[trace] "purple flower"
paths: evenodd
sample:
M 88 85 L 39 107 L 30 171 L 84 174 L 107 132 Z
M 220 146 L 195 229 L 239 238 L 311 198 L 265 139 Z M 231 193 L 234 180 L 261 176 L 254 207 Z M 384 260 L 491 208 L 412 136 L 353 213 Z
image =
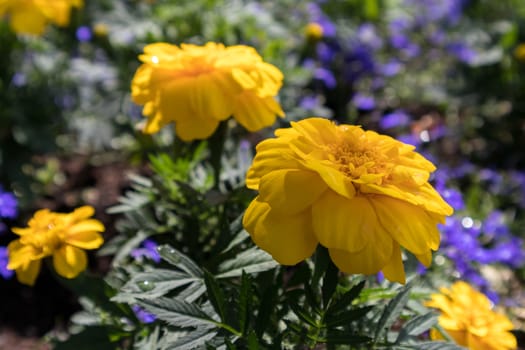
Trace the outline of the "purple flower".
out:
M 159 246 L 153 240 L 147 239 L 142 242 L 141 248 L 137 248 L 133 250 L 132 249 L 131 256 L 138 260 L 142 260 L 144 257 L 152 260 L 156 263 L 160 262 L 161 258 L 157 250 L 157 246 Z
M 474 62 L 477 57 L 477 55 L 476 51 L 471 48 L 466 44 L 461 42 L 456 42 L 449 44 L 447 47 L 448 51 L 462 62 L 469 64 Z
M 156 316 L 155 315 L 144 310 L 144 309 L 137 305 L 132 305 L 132 309 L 137 317 L 140 321 L 146 324 L 154 322 L 156 320 Z
M 21 72 L 16 72 L 13 76 L 11 81 L 14 86 L 19 87 L 25 86 L 27 83 L 27 79 L 25 74 Z
M 307 10 L 310 16 L 310 21 L 319 24 L 323 30 L 323 36 L 327 37 L 331 37 L 335 36 L 336 32 L 336 27 L 334 23 L 330 20 L 319 6 L 318 4 L 312 3 L 307 4 Z
M 327 69 L 322 67 L 319 67 L 314 70 L 313 76 L 315 80 L 316 79 L 324 83 L 324 84 L 328 89 L 332 89 L 335 88 L 336 84 L 337 84 L 336 79 L 331 71 Z
M 80 26 L 76 31 L 76 36 L 78 41 L 81 42 L 86 42 L 91 40 L 92 38 L 92 33 L 91 29 L 87 26 Z
M 312 110 L 318 107 L 319 105 L 319 100 L 317 96 L 315 95 L 309 95 L 301 98 L 299 105 L 302 109 L 308 110 Z
M 9 260 L 8 255 L 8 251 L 6 247 L 0 247 L 0 274 L 4 279 L 8 279 L 12 277 L 15 271 L 7 269 L 7 265 Z
M 0 186 L 0 218 L 7 218 L 12 219 L 16 217 L 18 213 L 17 206 L 18 205 L 16 197 L 12 193 L 8 192 L 3 192 L 3 190 Z
M 387 77 L 391 77 L 397 75 L 403 68 L 403 64 L 398 61 L 398 60 L 393 59 L 388 62 L 382 65 L 381 65 L 379 69 L 382 74 Z
M 443 188 L 445 189 L 439 191 L 442 196 L 448 204 L 449 203 L 454 209 L 455 210 L 461 210 L 465 208 L 465 202 L 464 204 L 462 193 L 454 189 L 448 188 Z
M 372 96 L 366 95 L 360 93 L 356 93 L 352 99 L 352 102 L 355 107 L 360 110 L 365 111 L 369 111 L 374 109 L 375 107 L 375 100 Z
M 376 28 L 373 24 L 369 23 L 363 23 L 357 30 L 357 38 L 360 44 L 368 47 L 373 50 L 376 50 L 381 48 L 383 44 L 382 38 L 378 35 Z
M 384 115 L 383 115 L 379 123 L 380 127 L 384 129 L 388 129 L 390 128 L 407 126 L 410 122 L 411 118 L 407 113 L 401 110 L 396 110 L 392 112 Z

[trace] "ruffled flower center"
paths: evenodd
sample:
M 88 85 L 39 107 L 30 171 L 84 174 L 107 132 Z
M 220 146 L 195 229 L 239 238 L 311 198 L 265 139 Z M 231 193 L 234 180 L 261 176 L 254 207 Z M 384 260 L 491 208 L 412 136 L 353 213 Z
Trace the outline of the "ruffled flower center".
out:
M 37 250 L 45 255 L 50 255 L 59 248 L 63 243 L 62 234 L 64 226 L 57 222 L 57 219 L 52 219 L 47 223 L 42 223 L 35 228 L 31 234 L 26 234 L 20 238 L 20 243 L 23 245 L 28 245 L 33 247 Z
M 334 144 L 328 145 L 328 154 L 329 160 L 335 164 L 339 171 L 352 180 L 360 180 L 363 182 L 381 182 L 381 179 L 387 175 L 389 167 L 381 153 L 375 147 L 365 147 L 359 146 L 354 143 L 344 140 Z

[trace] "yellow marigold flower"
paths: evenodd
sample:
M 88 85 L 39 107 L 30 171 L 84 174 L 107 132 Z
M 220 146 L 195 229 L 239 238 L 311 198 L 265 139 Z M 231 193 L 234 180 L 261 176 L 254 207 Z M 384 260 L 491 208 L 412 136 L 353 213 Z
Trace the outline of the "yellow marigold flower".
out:
M 525 43 L 521 43 L 515 48 L 514 53 L 515 58 L 520 61 L 525 61 Z
M 105 229 L 100 221 L 90 218 L 94 213 L 94 208 L 90 206 L 83 206 L 70 213 L 57 213 L 44 209 L 37 211 L 30 220 L 27 228 L 12 228 L 13 232 L 21 237 L 8 245 L 8 252 L 9 260 L 7 268 L 16 271 L 17 278 L 22 283 L 33 286 L 40 270 L 42 258 L 53 256 L 53 265 L 57 273 L 66 278 L 74 278 L 87 267 L 87 256 L 83 249 L 95 249 L 103 245 L 103 238 L 100 233 Z
M 208 138 L 215 131 L 220 121 L 232 116 L 244 127 L 250 131 L 255 131 L 274 124 L 276 114 L 283 117 L 284 113 L 275 98 L 282 84 L 283 75 L 275 66 L 264 62 L 253 48 L 241 45 L 226 47 L 222 44 L 210 42 L 203 46 L 182 43 L 181 47 L 165 43 L 148 44 L 144 49 L 144 54 L 138 57 L 143 63 L 138 69 L 132 81 L 132 98 L 135 103 L 144 106 L 143 113 L 148 119 L 143 130 L 146 133 L 155 133 L 169 123 L 175 122 L 176 135 L 185 141 Z
M 517 342 L 515 336 L 510 332 L 513 328 L 513 324 L 505 315 L 494 312 L 491 308 L 491 303 L 485 295 L 475 290 L 467 283 L 460 281 L 453 284 L 450 289 L 445 288 L 440 289 L 441 294 L 435 294 L 431 295 L 431 300 L 426 303 L 427 306 L 439 309 L 441 313 L 438 319 L 439 325 L 444 328 L 451 337 L 455 340 L 457 344 L 475 350 L 508 350 L 517 348 Z M 435 330 L 431 330 L 431 339 L 443 339 L 440 333 Z
M 260 192 L 247 209 L 243 219 L 244 226 L 258 246 L 270 253 L 280 264 L 293 265 L 312 255 L 318 243 L 327 248 L 334 263 L 342 272 L 372 274 L 382 271 L 389 280 L 405 283 L 405 275 L 400 248 L 402 246 L 414 254 L 424 265 L 429 266 L 432 258 L 431 251 L 438 249 L 440 238 L 436 225 L 444 222 L 445 216 L 451 214 L 453 210 L 428 183 L 429 175 L 435 168 L 432 163 L 414 151 L 414 147 L 400 142 L 392 138 L 351 125 L 337 125 L 324 118 L 309 118 L 292 124 L 291 128 L 279 129 L 275 132 L 276 138 L 266 140 L 257 145 L 257 153 L 247 175 L 246 186 Z
M 68 26 L 70 19 L 70 12 L 73 7 L 79 8 L 83 6 L 83 0 L 0 0 L 0 17 L 8 14 L 11 28 L 17 33 L 26 34 L 40 35 L 44 32 L 45 26 L 49 23 L 53 23 L 59 26 Z
M 323 29 L 321 25 L 317 23 L 313 22 L 310 22 L 305 28 L 305 34 L 308 39 L 316 41 L 316 40 L 320 40 L 323 36 Z

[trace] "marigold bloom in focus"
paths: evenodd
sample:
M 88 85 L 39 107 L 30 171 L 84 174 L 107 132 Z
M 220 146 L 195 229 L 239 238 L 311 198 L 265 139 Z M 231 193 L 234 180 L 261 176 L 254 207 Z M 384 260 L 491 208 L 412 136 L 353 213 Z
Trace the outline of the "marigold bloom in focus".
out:
M 13 232 L 21 237 L 17 240 L 13 241 L 8 245 L 9 257 L 8 269 L 15 270 L 18 280 L 22 283 L 33 286 L 40 270 L 42 258 L 53 256 L 53 265 L 57 273 L 66 278 L 74 278 L 87 267 L 87 256 L 83 249 L 95 249 L 103 245 L 103 238 L 100 233 L 105 229 L 102 223 L 95 219 L 90 219 L 94 213 L 94 209 L 89 206 L 83 206 L 70 213 L 57 213 L 44 209 L 37 211 L 29 222 L 28 228 L 12 228 Z
M 7 15 L 9 19 L 12 30 L 17 33 L 26 34 L 40 35 L 44 32 L 45 26 L 49 23 L 53 23 L 59 26 L 68 26 L 70 19 L 70 14 L 73 7 L 79 8 L 83 6 L 83 0 L 0 0 L 0 17 Z
M 243 219 L 244 226 L 258 246 L 267 251 L 281 264 L 294 265 L 312 255 L 318 243 L 327 248 L 334 263 L 342 272 L 372 274 L 382 271 L 389 280 L 405 283 L 405 276 L 400 247 L 404 247 L 411 252 L 426 266 L 430 265 L 432 256 L 430 251 L 438 249 L 440 237 L 437 227 L 453 210 L 428 183 L 429 174 L 436 169 L 433 164 L 414 151 L 414 147 L 385 136 L 350 125 L 337 125 L 326 119 L 310 118 L 292 124 L 291 128 L 279 129 L 275 132 L 276 138 L 266 140 L 257 145 L 257 152 L 252 165 L 247 174 L 246 186 L 260 192 L 248 207 Z
M 438 319 L 439 325 L 445 329 L 458 345 L 464 346 L 470 349 L 481 350 L 508 350 L 517 348 L 517 342 L 515 337 L 510 331 L 514 328 L 512 323 L 505 315 L 494 312 L 491 308 L 491 302 L 485 295 L 475 290 L 467 283 L 460 281 L 453 284 L 450 289 L 446 288 L 440 288 L 441 294 L 433 294 L 430 301 L 426 303 L 427 306 L 439 309 L 441 313 Z M 435 340 L 443 338 L 440 333 L 435 330 L 431 330 L 431 338 Z
M 132 98 L 135 103 L 144 105 L 143 114 L 148 118 L 143 131 L 150 134 L 155 133 L 169 123 L 174 122 L 177 136 L 185 141 L 208 138 L 216 129 L 221 121 L 233 116 L 241 125 L 250 131 L 255 131 L 273 124 L 277 115 L 283 117 L 284 113 L 275 98 L 282 84 L 283 75 L 275 66 L 264 62 L 253 48 L 241 45 L 226 47 L 222 44 L 210 42 L 203 46 L 184 44 L 178 46 L 165 43 L 148 44 L 144 49 L 144 54 L 139 57 L 143 63 L 138 69 L 132 81 Z

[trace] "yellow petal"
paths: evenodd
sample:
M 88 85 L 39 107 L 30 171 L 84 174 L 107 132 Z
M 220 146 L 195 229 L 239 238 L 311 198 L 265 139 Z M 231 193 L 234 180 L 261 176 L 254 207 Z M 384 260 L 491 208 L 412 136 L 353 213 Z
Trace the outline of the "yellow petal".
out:
M 43 34 L 46 24 L 46 19 L 43 13 L 34 7 L 25 7 L 13 12 L 12 11 L 10 19 L 10 24 L 13 29 L 16 33 L 39 35 Z
M 13 270 L 17 269 L 27 264 L 31 261 L 41 259 L 44 255 L 41 250 L 37 250 L 37 249 L 30 245 L 24 245 L 20 243 L 20 240 L 14 240 L 9 243 L 8 247 L 8 251 L 9 261 L 7 265 L 7 269 Z
M 86 253 L 82 250 L 78 248 L 68 245 L 63 245 L 60 249 L 55 251 L 53 255 L 53 265 L 57 273 L 62 276 L 70 279 L 75 277 L 81 272 L 85 270 L 87 266 L 87 258 Z
M 275 121 L 277 115 L 284 116 L 284 113 L 277 102 L 275 101 L 273 97 L 260 98 L 251 91 L 244 91 L 236 97 L 234 111 L 233 115 L 235 118 L 243 127 L 252 132 L 271 126 Z
M 311 206 L 314 201 L 326 190 L 327 186 L 316 173 L 307 171 L 285 169 L 273 171 L 261 178 L 259 189 L 259 201 L 268 203 L 271 207 L 273 211 L 278 212 L 283 215 L 290 215 L 302 211 Z
M 313 228 L 317 238 L 322 245 L 326 247 L 351 252 L 359 252 L 368 244 L 374 244 L 370 240 L 372 233 L 378 225 L 377 218 L 368 200 L 362 197 L 356 196 L 351 199 L 345 198 L 328 189 L 323 196 L 316 201 L 312 207 L 312 220 Z M 391 240 L 388 236 L 386 240 Z
M 98 248 L 103 244 L 104 240 L 100 234 L 93 231 L 82 231 L 72 234 L 68 234 L 64 241 L 68 244 L 79 248 L 86 249 L 94 249 Z
M 243 225 L 250 234 L 255 244 L 272 255 L 275 260 L 284 265 L 294 265 L 311 256 L 313 253 L 318 243 L 311 229 L 311 215 L 308 210 L 294 215 L 288 215 L 280 216 L 272 213 L 268 204 L 263 202 L 259 202 L 256 197 L 248 207 L 243 218 Z
M 385 196 L 375 196 L 371 202 L 376 212 L 381 225 L 389 232 L 390 236 L 406 249 L 415 254 L 427 254 L 430 249 L 436 250 L 439 246 L 440 238 L 439 232 L 437 228 L 437 223 L 433 219 L 424 209 L 403 201 Z
M 402 259 L 402 254 L 398 243 L 394 242 L 393 245 L 393 249 L 391 259 L 387 263 L 382 269 L 382 271 L 384 274 L 385 278 L 392 282 L 397 282 L 402 284 L 406 284 L 406 279 L 405 274 L 404 267 Z
M 356 191 L 354 186 L 351 180 L 344 175 L 340 170 L 332 168 L 332 167 L 322 163 L 321 161 L 314 159 L 305 159 L 302 163 L 305 167 L 311 170 L 317 172 L 321 176 L 323 180 L 332 190 L 345 197 L 349 199 L 355 196 Z
M 17 280 L 21 283 L 31 286 L 33 286 L 40 271 L 41 265 L 41 260 L 35 260 L 29 262 L 22 266 L 16 269 Z
M 104 232 L 105 228 L 103 224 L 98 220 L 94 219 L 87 219 L 74 224 L 68 229 L 68 234 L 71 235 L 84 232 Z
M 209 118 L 202 118 L 195 116 L 191 119 L 183 119 L 177 121 L 175 127 L 177 136 L 183 141 L 188 142 L 197 139 L 205 139 L 211 136 L 215 131 L 219 125 L 219 121 Z

